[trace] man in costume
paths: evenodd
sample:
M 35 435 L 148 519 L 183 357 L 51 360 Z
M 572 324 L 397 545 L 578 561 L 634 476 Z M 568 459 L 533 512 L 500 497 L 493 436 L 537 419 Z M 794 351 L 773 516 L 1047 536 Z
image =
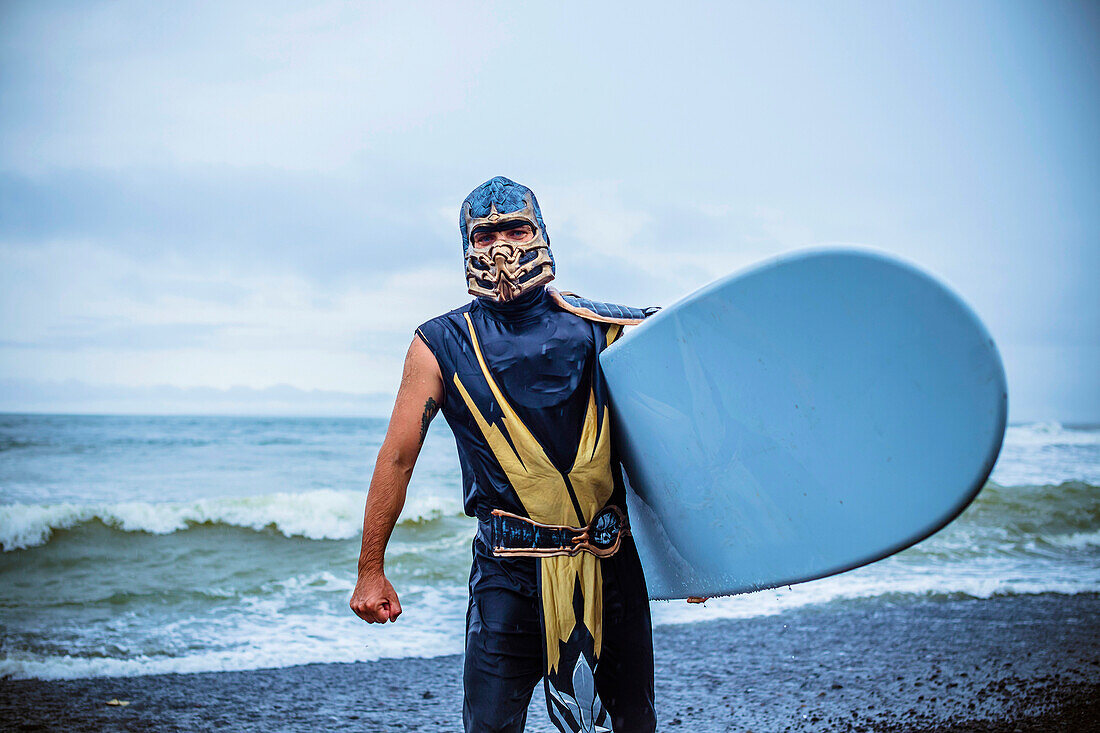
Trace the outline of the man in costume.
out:
M 463 720 L 467 731 L 523 731 L 532 690 L 541 678 L 551 719 L 561 731 L 651 731 L 655 729 L 651 629 L 646 587 L 629 525 L 622 475 L 612 441 L 607 388 L 597 359 L 600 351 L 652 311 L 589 301 L 548 287 L 556 268 L 538 203 L 530 189 L 498 176 L 477 187 L 462 204 L 460 226 L 471 303 L 420 325 L 412 342 L 387 435 L 380 450 L 367 499 L 358 581 L 350 605 L 367 622 L 394 621 L 401 613 L 399 598 L 383 572 L 384 549 L 403 505 L 406 488 L 430 421 L 441 408 L 456 438 L 462 471 L 465 512 L 479 520 L 473 551 L 465 650 Z

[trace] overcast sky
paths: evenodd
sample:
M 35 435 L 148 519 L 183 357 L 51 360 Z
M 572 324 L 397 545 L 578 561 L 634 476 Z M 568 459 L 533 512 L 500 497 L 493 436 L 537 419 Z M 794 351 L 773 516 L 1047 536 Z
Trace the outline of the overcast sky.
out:
M 1100 421 L 1100 6 L 1091 2 L 630 3 L 280 3 L 3 2 L 0 18 L 0 410 L 336 410 L 346 394 L 350 413 L 387 409 L 414 326 L 466 301 L 457 221 L 459 203 L 474 186 L 498 173 L 524 182 L 539 195 L 558 265 L 558 286 L 599 299 L 663 305 L 719 276 L 771 256 L 810 245 L 841 243 L 875 247 L 918 263 L 956 288 L 987 323 L 1006 360 L 1013 420 Z

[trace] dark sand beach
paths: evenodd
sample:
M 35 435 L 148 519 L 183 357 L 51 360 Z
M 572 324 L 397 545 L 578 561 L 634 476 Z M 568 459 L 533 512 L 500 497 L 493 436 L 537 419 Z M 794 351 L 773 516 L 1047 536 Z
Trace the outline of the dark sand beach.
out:
M 1100 731 L 1100 594 L 1042 595 L 978 600 L 864 600 L 799 609 L 774 616 L 660 627 L 655 632 L 658 712 L 661 730 L 733 731 Z M 0 724 L 7 730 L 106 731 L 153 730 L 178 731 L 461 730 L 461 657 L 454 655 L 430 659 L 397 659 L 355 664 L 319 664 L 267 670 L 54 681 L 18 680 L 0 682 Z M 553 731 L 542 707 L 540 687 L 531 710 L 528 731 Z M 124 707 L 106 705 L 113 697 L 130 703 Z

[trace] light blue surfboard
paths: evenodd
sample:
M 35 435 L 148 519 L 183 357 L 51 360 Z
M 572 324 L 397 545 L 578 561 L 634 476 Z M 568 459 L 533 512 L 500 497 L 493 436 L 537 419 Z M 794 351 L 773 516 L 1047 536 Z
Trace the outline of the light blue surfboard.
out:
M 631 494 L 627 505 L 652 599 L 726 595 L 792 584 L 839 573 L 877 560 L 912 545 L 946 525 L 970 503 L 990 475 L 1004 436 L 1008 394 L 1002 363 L 992 339 L 971 308 L 937 280 L 906 263 L 867 251 L 814 250 L 783 257 L 718 281 L 664 309 L 627 333 L 601 355 Z

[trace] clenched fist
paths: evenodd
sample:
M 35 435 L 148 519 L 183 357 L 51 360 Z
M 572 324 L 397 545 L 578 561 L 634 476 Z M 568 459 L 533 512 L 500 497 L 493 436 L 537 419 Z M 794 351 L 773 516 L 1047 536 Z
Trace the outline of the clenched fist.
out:
M 360 575 L 350 601 L 350 607 L 359 617 L 370 623 L 384 623 L 388 621 L 395 621 L 402 611 L 398 597 L 393 587 L 383 573 L 368 575 L 364 574 Z

